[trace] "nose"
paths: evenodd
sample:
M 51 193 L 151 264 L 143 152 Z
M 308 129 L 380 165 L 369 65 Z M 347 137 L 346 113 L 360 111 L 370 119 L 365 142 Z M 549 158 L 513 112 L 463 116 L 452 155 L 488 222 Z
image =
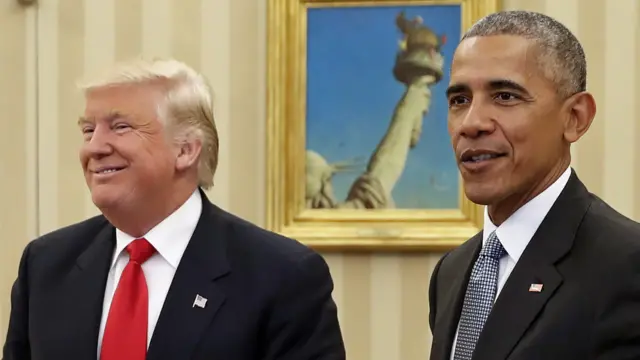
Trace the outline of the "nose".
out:
M 495 124 L 489 110 L 479 102 L 474 102 L 469 107 L 467 112 L 462 115 L 461 121 L 458 130 L 459 136 L 470 138 L 476 138 L 490 134 L 495 131 Z
M 84 146 L 84 150 L 89 157 L 94 157 L 99 158 L 110 155 L 114 151 L 111 142 L 111 138 L 112 136 L 111 131 L 100 126 L 96 126 L 91 135 L 89 139 L 86 140 Z

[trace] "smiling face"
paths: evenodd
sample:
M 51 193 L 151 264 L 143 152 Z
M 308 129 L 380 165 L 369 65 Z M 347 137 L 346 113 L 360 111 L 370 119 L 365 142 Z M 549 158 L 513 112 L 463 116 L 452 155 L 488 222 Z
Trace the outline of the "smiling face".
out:
M 553 182 L 566 168 L 570 162 L 569 144 L 579 138 L 587 129 L 593 117 L 584 111 L 591 98 L 579 94 L 567 99 L 560 98 L 555 83 L 543 75 L 539 63 L 538 48 L 533 42 L 522 37 L 503 35 L 466 38 L 456 50 L 452 64 L 450 85 L 447 91 L 449 105 L 448 128 L 468 198 L 478 204 L 488 205 L 494 222 L 499 223 Z
M 119 86 L 96 89 L 87 93 L 85 112 L 79 123 L 84 139 L 80 152 L 80 158 L 86 181 L 96 206 L 102 210 L 117 208 L 135 209 L 145 203 L 154 203 L 153 199 L 160 197 L 169 190 L 174 179 L 176 154 L 163 125 L 158 118 L 156 107 L 161 95 L 160 90 L 152 84 Z

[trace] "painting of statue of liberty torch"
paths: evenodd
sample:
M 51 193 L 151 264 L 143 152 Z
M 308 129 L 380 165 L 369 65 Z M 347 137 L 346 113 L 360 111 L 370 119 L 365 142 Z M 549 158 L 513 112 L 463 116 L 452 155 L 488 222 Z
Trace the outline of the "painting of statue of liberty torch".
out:
M 306 208 L 315 209 L 456 209 L 459 203 L 458 172 L 446 130 L 447 103 L 444 90 L 448 82 L 448 73 L 455 44 L 446 41 L 460 37 L 460 8 L 456 6 L 425 6 L 406 7 L 343 7 L 310 9 L 308 14 L 306 174 L 305 191 Z

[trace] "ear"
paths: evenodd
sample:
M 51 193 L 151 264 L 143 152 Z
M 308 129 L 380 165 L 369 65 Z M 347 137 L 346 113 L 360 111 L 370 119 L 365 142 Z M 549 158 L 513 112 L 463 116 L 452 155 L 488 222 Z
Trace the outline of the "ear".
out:
M 175 166 L 177 171 L 184 171 L 192 167 L 198 160 L 201 150 L 202 146 L 201 141 L 194 136 L 187 136 L 176 144 L 177 154 Z
M 566 122 L 563 135 L 565 140 L 570 143 L 573 143 L 579 140 L 588 130 L 596 114 L 596 105 L 595 100 L 591 94 L 587 92 L 581 92 L 567 99 L 568 121 Z

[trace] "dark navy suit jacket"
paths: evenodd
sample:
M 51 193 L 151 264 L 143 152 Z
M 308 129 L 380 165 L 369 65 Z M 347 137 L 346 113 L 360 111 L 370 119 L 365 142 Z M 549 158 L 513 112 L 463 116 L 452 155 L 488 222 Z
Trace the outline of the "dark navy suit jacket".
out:
M 536 232 L 511 273 L 495 303 L 476 345 L 473 360 L 624 360 L 640 359 L 640 225 L 617 212 L 596 196 L 591 194 L 573 171 L 569 181 Z M 482 246 L 482 232 L 459 247 L 445 255 L 435 267 L 430 286 L 430 323 L 433 335 L 430 360 L 449 360 L 464 298 L 471 271 Z M 531 284 L 543 284 L 541 292 L 529 291 Z
M 320 255 L 300 243 L 264 230 L 215 207 L 202 192 L 203 211 L 195 231 L 176 272 L 150 343 L 147 360 L 303 360 L 312 359 L 341 360 L 346 358 L 344 345 L 338 321 L 336 306 L 332 298 L 333 283 L 326 263 Z M 97 344 L 105 285 L 115 243 L 115 229 L 102 215 L 58 230 L 32 241 L 26 248 L 20 264 L 18 277 L 12 289 L 12 304 L 8 334 L 3 350 L 3 360 L 88 360 L 97 358 Z M 205 307 L 192 307 L 197 294 L 209 299 Z

